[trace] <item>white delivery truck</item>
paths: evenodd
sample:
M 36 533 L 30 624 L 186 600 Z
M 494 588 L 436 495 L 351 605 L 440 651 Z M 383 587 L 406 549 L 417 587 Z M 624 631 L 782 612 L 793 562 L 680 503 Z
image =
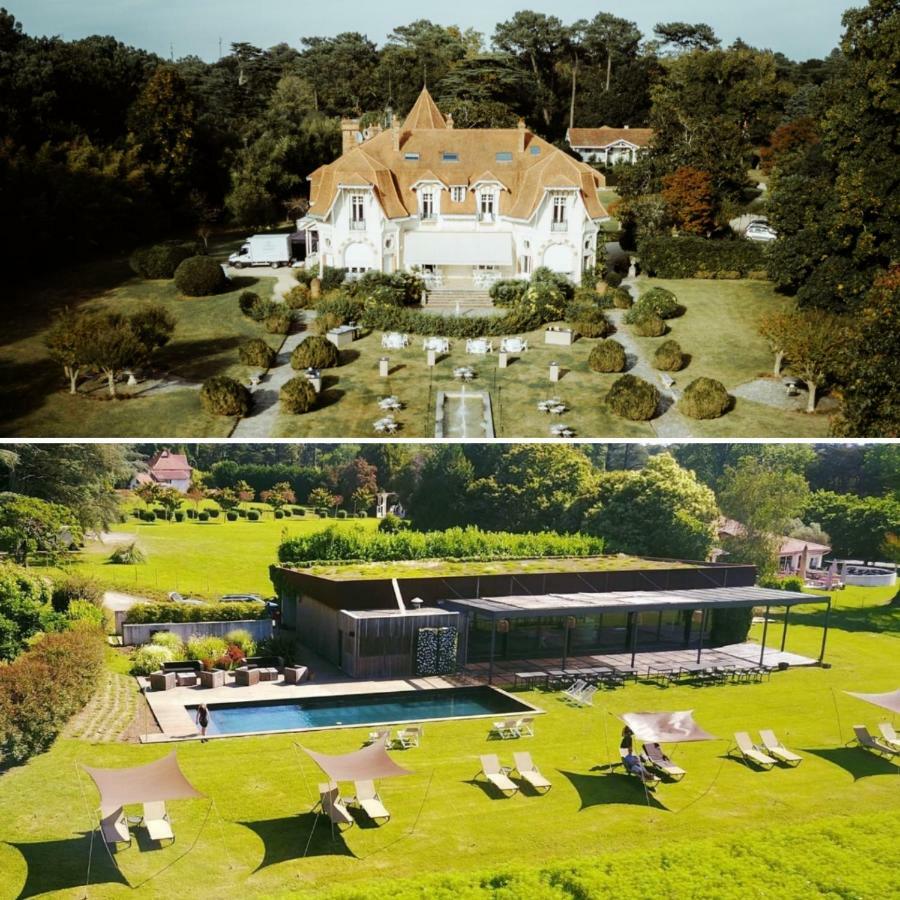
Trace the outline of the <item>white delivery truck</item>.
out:
M 289 265 L 292 259 L 292 251 L 291 236 L 287 234 L 262 234 L 249 237 L 242 245 L 238 251 L 230 255 L 228 260 L 229 264 L 237 268 L 242 268 L 250 266 L 273 266 L 277 267 Z

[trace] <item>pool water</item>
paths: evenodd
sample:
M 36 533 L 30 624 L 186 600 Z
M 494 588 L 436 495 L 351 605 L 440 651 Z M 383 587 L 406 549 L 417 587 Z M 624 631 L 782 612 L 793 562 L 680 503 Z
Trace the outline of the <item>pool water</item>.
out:
M 312 698 L 304 700 L 278 700 L 242 703 L 208 704 L 210 722 L 207 733 L 212 735 L 302 730 L 342 726 L 387 724 L 478 716 L 527 714 L 533 711 L 532 707 L 490 687 L 475 687 L 393 692 L 335 697 Z M 192 718 L 196 717 L 196 706 L 187 706 Z

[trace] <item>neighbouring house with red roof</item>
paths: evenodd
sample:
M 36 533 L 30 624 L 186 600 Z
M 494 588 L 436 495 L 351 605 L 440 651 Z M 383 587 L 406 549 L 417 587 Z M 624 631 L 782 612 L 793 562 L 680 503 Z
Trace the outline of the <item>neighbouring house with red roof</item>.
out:
M 586 163 L 600 163 L 611 166 L 620 163 L 633 164 L 648 149 L 655 130 L 648 128 L 614 128 L 607 126 L 596 128 L 570 128 L 567 132 L 567 141 L 572 150 Z
M 783 536 L 778 539 L 780 543 L 778 551 L 778 571 L 782 574 L 805 574 L 809 569 L 824 569 L 823 558 L 832 551 L 830 546 L 797 538 Z M 716 526 L 718 539 L 740 536 L 744 531 L 744 526 L 736 520 L 721 518 Z M 722 555 L 724 551 L 718 549 L 713 551 L 714 560 Z
M 191 484 L 192 468 L 184 454 L 174 453 L 168 450 L 161 450 L 156 453 L 147 464 L 147 470 L 137 473 L 132 480 L 130 487 L 134 488 L 143 484 L 154 483 L 175 488 L 180 491 L 184 492 L 188 490 Z

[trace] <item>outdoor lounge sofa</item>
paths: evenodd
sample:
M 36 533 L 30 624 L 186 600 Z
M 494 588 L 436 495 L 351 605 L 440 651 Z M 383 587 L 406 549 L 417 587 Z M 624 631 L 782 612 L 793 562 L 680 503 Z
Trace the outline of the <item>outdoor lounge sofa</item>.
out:
M 352 826 L 355 822 L 347 809 L 345 801 L 341 798 L 337 784 L 331 783 L 320 783 L 318 787 L 320 798 L 318 805 L 324 815 L 328 816 L 332 824 L 339 826 L 343 825 Z
M 541 773 L 536 765 L 533 761 L 529 752 L 524 751 L 522 752 L 514 752 L 513 756 L 514 760 L 514 769 L 522 779 L 538 792 L 548 792 L 552 786 L 551 782 Z
M 194 672 L 198 674 L 203 669 L 203 665 L 201 661 L 187 660 L 181 661 L 162 662 L 161 670 L 164 672 Z
M 892 756 L 897 755 L 900 751 L 894 749 L 885 742 L 880 741 L 871 735 L 868 730 L 864 725 L 854 725 L 853 729 L 859 746 L 883 756 Z
M 248 657 L 243 660 L 242 667 L 249 668 L 274 668 L 280 671 L 284 669 L 284 658 L 277 656 L 260 656 L 256 657 Z
M 512 797 L 518 790 L 518 786 L 509 777 L 510 768 L 502 766 L 496 754 L 480 755 L 482 767 L 480 774 L 484 774 L 487 779 L 502 795 Z
M 143 821 L 151 840 L 158 841 L 170 840 L 174 842 L 175 838 L 164 801 L 153 801 L 143 803 Z
M 739 753 L 745 762 L 754 764 L 760 768 L 765 769 L 770 769 L 777 764 L 777 760 L 762 751 L 752 743 L 748 732 L 739 732 L 734 734 L 735 739 Z
M 150 691 L 167 691 L 175 688 L 177 681 L 175 672 L 169 672 L 160 671 L 149 674 Z
M 685 770 L 674 763 L 663 750 L 659 743 L 643 743 L 644 756 L 649 767 L 675 780 L 680 780 L 687 774 Z
M 346 803 L 356 805 L 363 810 L 370 819 L 377 824 L 380 824 L 379 820 L 389 821 L 390 815 L 377 792 L 373 780 L 354 781 L 356 795 Z
M 132 839 L 123 807 L 119 806 L 111 810 L 101 809 L 100 816 L 101 835 L 106 844 L 115 846 L 116 844 L 123 843 L 130 846 Z
M 778 739 L 772 730 L 764 730 L 760 729 L 760 736 L 765 753 L 790 766 L 795 766 L 799 765 L 803 758 L 785 747 L 782 742 Z

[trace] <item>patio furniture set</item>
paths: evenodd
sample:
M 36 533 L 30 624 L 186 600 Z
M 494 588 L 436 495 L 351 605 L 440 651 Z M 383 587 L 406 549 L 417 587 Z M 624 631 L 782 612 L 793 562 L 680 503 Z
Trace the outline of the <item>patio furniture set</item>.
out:
M 470 367 L 462 366 L 454 369 L 453 373 L 453 377 L 459 380 L 468 382 L 473 380 L 476 376 L 475 371 Z
M 163 664 L 172 668 L 152 673 L 149 677 L 149 691 L 165 691 L 180 687 L 199 687 L 203 689 L 223 687 L 230 683 L 236 687 L 245 687 L 255 685 L 261 682 L 276 682 L 282 677 L 282 684 L 300 684 L 311 677 L 307 666 L 285 666 L 280 658 L 269 658 L 259 657 L 246 659 L 243 665 L 229 672 L 223 669 L 204 670 L 200 662 L 187 662 Z
M 488 754 L 480 755 L 481 769 L 476 778 L 481 774 L 502 796 L 511 797 L 520 790 L 519 786 L 510 776 L 515 772 L 518 776 L 518 780 L 522 781 L 538 793 L 546 793 L 553 785 L 540 771 L 528 752 L 515 752 L 513 756 L 514 766 L 503 766 L 496 754 Z
M 373 422 L 373 428 L 376 433 L 385 433 L 394 434 L 400 428 L 400 424 L 394 417 L 393 412 L 401 410 L 403 406 L 402 402 L 395 396 L 389 396 L 378 399 L 378 407 L 389 414 Z

